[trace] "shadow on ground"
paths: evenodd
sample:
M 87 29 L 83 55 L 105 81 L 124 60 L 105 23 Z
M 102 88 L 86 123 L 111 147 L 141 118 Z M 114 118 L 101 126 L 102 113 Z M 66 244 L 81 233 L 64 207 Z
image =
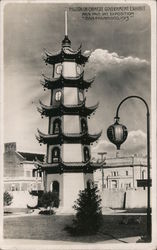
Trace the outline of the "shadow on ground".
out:
M 77 236 L 73 237 L 68 234 L 64 229 L 66 225 L 71 225 L 73 217 L 73 215 L 39 215 L 35 216 L 31 216 L 12 218 L 4 218 L 4 239 L 34 239 L 38 240 L 69 241 L 75 242 L 94 243 L 98 242 L 100 243 L 104 241 L 112 239 L 116 239 L 120 241 L 121 238 L 140 236 L 144 235 L 146 231 L 146 216 L 141 216 L 140 223 L 136 223 L 136 219 L 140 216 L 136 216 L 127 215 L 127 223 L 125 224 L 124 215 L 103 215 L 103 221 L 102 226 L 100 230 L 96 235 L 88 236 Z

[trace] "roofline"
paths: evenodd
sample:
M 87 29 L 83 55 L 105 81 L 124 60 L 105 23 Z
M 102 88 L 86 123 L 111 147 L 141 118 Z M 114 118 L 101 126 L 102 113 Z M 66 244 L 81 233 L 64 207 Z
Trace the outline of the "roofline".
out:
M 140 166 L 147 167 L 147 165 L 145 164 L 127 164 L 123 165 L 119 165 L 109 166 L 110 165 L 106 166 L 108 165 L 103 165 L 103 169 L 110 168 L 115 168 L 119 167 L 117 168 L 124 167 L 133 167 Z
M 22 158 L 25 159 L 20 153 L 21 152 L 16 151 L 14 152 Z

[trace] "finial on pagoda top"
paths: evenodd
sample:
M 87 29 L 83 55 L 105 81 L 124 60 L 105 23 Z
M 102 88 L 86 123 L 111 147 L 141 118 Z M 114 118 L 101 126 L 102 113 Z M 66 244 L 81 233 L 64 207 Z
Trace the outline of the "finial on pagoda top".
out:
M 67 15 L 68 17 L 67 11 L 66 9 L 65 14 L 65 36 L 62 42 L 62 47 L 70 47 L 71 46 L 71 42 L 68 37 L 68 25 L 67 20 L 68 22 L 67 18 L 68 20 Z
M 67 21 L 67 9 L 65 12 L 65 36 L 68 36 L 68 32 Z

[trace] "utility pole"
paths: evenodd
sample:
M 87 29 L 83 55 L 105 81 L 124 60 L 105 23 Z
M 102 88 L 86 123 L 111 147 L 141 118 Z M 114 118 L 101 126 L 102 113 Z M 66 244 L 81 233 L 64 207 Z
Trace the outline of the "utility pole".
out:
M 106 153 L 108 152 L 100 152 L 97 154 L 101 156 L 101 163 L 100 161 L 101 165 L 101 169 L 102 179 L 102 190 L 103 192 L 104 184 L 104 172 L 103 165 L 105 164 L 106 156 L 104 159 L 104 155 L 108 154 Z

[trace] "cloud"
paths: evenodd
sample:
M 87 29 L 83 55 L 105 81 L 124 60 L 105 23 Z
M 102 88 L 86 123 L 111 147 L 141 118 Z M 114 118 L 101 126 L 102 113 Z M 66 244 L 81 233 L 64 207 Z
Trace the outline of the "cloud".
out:
M 147 66 L 149 63 L 147 60 L 136 57 L 128 56 L 129 57 L 120 56 L 115 52 L 110 53 L 108 50 L 98 49 L 97 49 L 93 51 L 90 56 L 89 61 L 86 68 L 87 70 L 90 69 L 96 73 L 101 72 L 108 72 L 112 71 L 113 72 L 115 70 L 120 71 L 131 68 L 132 69 L 139 69 Z M 89 51 L 85 51 L 85 54 L 89 54 Z
M 138 153 L 136 154 L 144 153 L 146 149 L 146 135 L 143 131 L 139 130 L 135 130 L 137 131 L 130 131 L 128 135 L 128 137 L 125 144 L 125 148 L 127 149 L 124 149 L 130 153 L 135 153 L 133 154 Z
M 129 155 L 136 154 L 141 155 L 141 154 L 145 155 L 146 153 L 146 135 L 143 131 L 139 130 L 135 130 L 137 131 L 131 131 L 128 133 L 128 137 L 125 143 L 121 145 L 121 154 Z M 114 145 L 107 140 L 100 140 L 98 144 L 94 147 L 91 148 L 92 154 L 95 158 L 98 152 L 107 152 L 108 155 L 111 156 L 115 154 L 116 150 L 116 149 L 115 145 Z

